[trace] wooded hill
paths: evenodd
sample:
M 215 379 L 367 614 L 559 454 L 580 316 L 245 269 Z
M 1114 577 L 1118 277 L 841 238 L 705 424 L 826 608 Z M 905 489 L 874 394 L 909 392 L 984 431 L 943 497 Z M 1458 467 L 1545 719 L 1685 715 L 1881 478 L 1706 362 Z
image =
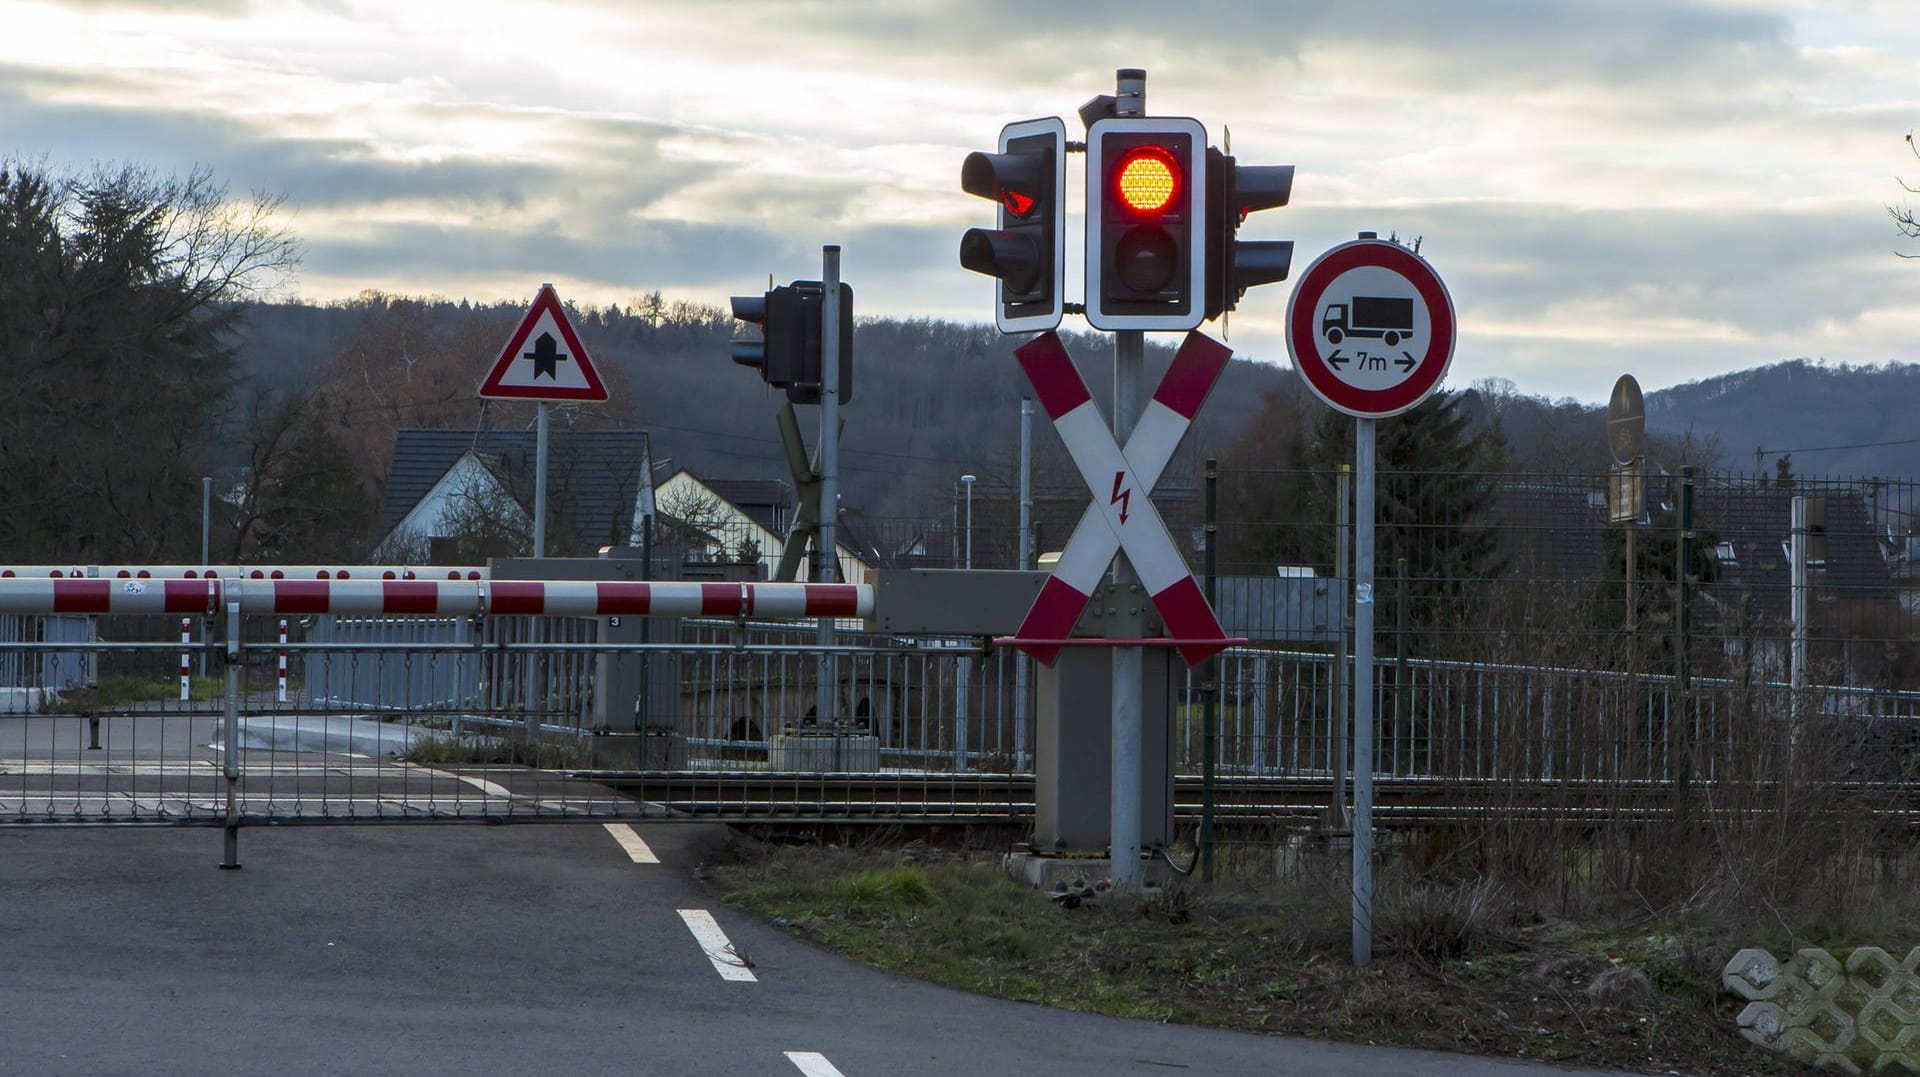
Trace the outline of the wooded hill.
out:
M 403 425 L 508 428 L 532 425 L 529 406 L 483 405 L 473 392 L 523 311 L 521 307 L 368 295 L 329 305 L 250 304 L 236 339 L 243 378 L 271 392 L 318 385 L 329 398 L 322 406 L 365 459 L 383 461 L 387 450 L 378 440 Z M 856 330 L 856 382 L 847 407 L 841 451 L 843 503 L 883 515 L 946 514 L 958 476 L 980 475 L 981 488 L 1012 480 L 1018 451 L 1020 400 L 1029 390 L 1011 352 L 1015 343 L 988 326 L 925 320 L 862 319 Z M 651 433 L 656 463 L 718 477 L 787 479 L 774 416 L 785 397 L 766 388 L 753 370 L 729 362 L 727 342 L 745 329 L 718 307 L 664 302 L 655 294 L 628 306 L 570 307 L 570 317 L 614 395 L 610 405 L 556 408 L 556 424 L 634 425 Z M 1223 446 L 1256 414 L 1264 393 L 1291 376 L 1270 364 L 1234 361 L 1225 373 L 1168 482 L 1193 483 L 1206 450 Z M 1112 394 L 1109 338 L 1079 333 L 1067 341 L 1103 408 Z M 1044 414 L 1036 409 L 1033 427 L 1037 470 L 1048 483 L 1078 483 Z M 1147 392 L 1171 358 L 1170 347 L 1149 347 Z M 802 407 L 799 414 L 810 445 L 818 430 L 817 409 Z

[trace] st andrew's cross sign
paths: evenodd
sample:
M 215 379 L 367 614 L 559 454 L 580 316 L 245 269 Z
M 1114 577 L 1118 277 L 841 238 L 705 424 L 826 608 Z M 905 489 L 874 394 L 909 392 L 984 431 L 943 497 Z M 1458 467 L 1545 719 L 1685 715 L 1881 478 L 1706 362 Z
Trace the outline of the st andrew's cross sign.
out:
M 1006 641 L 1051 665 L 1087 606 L 1116 554 L 1123 549 L 1184 659 L 1194 665 L 1231 645 L 1149 496 L 1232 354 L 1225 346 L 1197 332 L 1189 332 L 1123 448 L 1118 444 L 1056 332 L 1045 332 L 1014 352 L 1094 498 L 1079 522 L 1016 635 Z

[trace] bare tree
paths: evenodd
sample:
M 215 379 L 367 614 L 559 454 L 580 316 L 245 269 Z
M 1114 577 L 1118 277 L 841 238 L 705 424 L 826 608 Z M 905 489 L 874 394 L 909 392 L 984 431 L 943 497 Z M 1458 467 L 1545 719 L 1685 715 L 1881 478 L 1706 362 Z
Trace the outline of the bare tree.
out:
M 1910 203 L 1903 203 L 1899 206 L 1888 205 L 1888 210 L 1902 236 L 1911 239 L 1920 239 L 1920 218 Z M 1916 157 L 1920 157 L 1920 146 L 1915 145 L 1914 134 L 1910 131 L 1905 137 L 1906 146 Z M 1914 186 L 1901 179 L 1895 179 L 1908 194 L 1920 194 L 1920 186 Z M 1904 258 L 1920 257 L 1920 255 L 1897 251 L 1897 255 Z
M 234 200 L 206 168 L 168 177 L 138 166 L 98 166 L 85 173 L 60 173 L 45 165 L 0 160 L 0 355 L 0 391 L 11 405 L 0 419 L 0 495 L 12 509 L 0 522 L 0 542 L 17 557 L 55 560 L 184 557 L 199 546 L 199 479 L 219 461 L 221 424 L 235 389 L 230 334 L 243 302 L 274 294 L 298 262 L 299 244 L 275 220 L 281 202 L 265 193 Z

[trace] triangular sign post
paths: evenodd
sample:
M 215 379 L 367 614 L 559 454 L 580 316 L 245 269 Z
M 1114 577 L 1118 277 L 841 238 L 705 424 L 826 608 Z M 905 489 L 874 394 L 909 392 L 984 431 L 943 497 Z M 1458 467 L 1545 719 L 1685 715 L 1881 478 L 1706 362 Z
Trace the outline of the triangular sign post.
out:
M 529 309 L 477 391 L 481 398 L 586 403 L 607 402 L 608 391 L 569 321 L 552 285 L 543 284 Z

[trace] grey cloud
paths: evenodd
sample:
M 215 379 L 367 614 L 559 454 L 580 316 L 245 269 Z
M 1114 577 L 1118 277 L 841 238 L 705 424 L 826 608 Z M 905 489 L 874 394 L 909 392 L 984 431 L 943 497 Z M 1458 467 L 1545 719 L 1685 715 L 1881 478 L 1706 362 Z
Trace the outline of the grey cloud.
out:
M 475 275 L 551 267 L 571 275 L 628 289 L 677 286 L 722 288 L 764 281 L 771 267 L 793 266 L 798 277 L 809 263 L 804 245 L 762 229 L 683 222 L 636 222 L 587 236 L 543 229 L 403 223 L 374 225 L 368 238 L 316 238 L 308 243 L 306 266 L 321 275 L 383 277 L 413 273 L 427 280 L 444 275 L 449 265 Z M 818 265 L 818 247 L 813 248 L 811 265 Z
M 719 170 L 714 164 L 670 159 L 659 152 L 659 141 L 680 134 L 679 128 L 635 121 L 570 122 L 604 142 L 617 139 L 616 151 L 556 164 L 524 161 L 493 162 L 466 158 L 411 161 L 379 156 L 369 144 L 348 140 L 287 138 L 210 112 L 178 112 L 34 100 L 33 90 L 46 84 L 42 73 L 0 67 L 0 148 L 27 156 L 47 153 L 57 162 L 78 163 L 96 159 L 135 160 L 173 170 L 204 162 L 236 185 L 284 193 L 291 207 L 340 208 L 424 198 L 479 214 L 517 211 L 535 196 L 566 190 L 585 211 L 613 215 L 636 212 Z
M 948 0 L 876 17 L 868 5 L 782 2 L 735 5 L 798 35 L 886 42 L 887 54 L 917 65 L 938 54 L 967 61 L 977 76 L 1111 79 L 1111 68 L 1062 69 L 1092 56 L 1109 55 L 1130 64 L 1179 67 L 1183 79 L 1205 74 L 1223 82 L 1252 77 L 1327 47 L 1377 51 L 1379 65 L 1352 73 L 1355 80 L 1378 76 L 1402 84 L 1412 75 L 1446 82 L 1450 90 L 1587 83 L 1726 81 L 1728 77 L 1775 78 L 1797 65 L 1787 19 L 1768 10 L 1688 0 L 1489 0 L 1465 5 L 1421 0 L 1227 0 L 1198 7 L 1161 0 L 1081 0 L 1037 6 L 1030 0 Z
M 1451 275 L 1456 293 L 1507 319 L 1524 320 L 1559 302 L 1631 298 L 1631 308 L 1649 318 L 1681 318 L 1724 323 L 1743 332 L 1796 332 L 1834 318 L 1844 322 L 1894 300 L 1902 282 L 1883 242 L 1885 225 L 1880 208 L 1800 210 L 1755 205 L 1750 211 L 1639 208 L 1620 210 L 1572 211 L 1563 206 L 1475 203 L 1397 210 L 1381 215 L 1383 224 L 1425 237 L 1427 255 L 1460 266 Z
M 254 5 L 253 0 L 52 0 L 59 6 L 88 10 L 121 11 L 134 11 L 159 14 L 208 14 L 222 16 L 239 16 L 247 14 Z

